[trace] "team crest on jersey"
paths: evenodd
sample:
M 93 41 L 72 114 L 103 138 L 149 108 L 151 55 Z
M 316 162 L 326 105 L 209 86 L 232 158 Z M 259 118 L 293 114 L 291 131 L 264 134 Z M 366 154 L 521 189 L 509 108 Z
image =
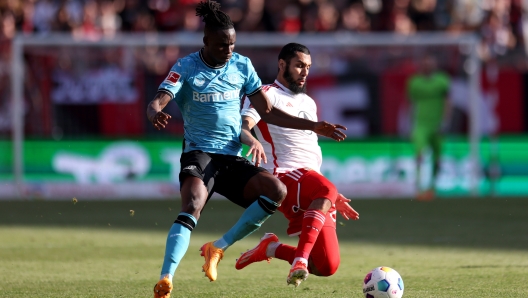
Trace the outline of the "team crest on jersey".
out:
M 228 79 L 231 83 L 235 84 L 239 83 L 240 79 L 239 75 L 235 74 L 236 73 L 231 73 L 230 75 L 229 73 L 227 77 Z
M 244 72 L 245 72 L 246 67 L 245 64 L 241 63 L 236 63 L 236 65 L 239 71 Z
M 181 76 L 179 73 L 172 71 L 170 71 L 164 82 L 171 85 L 175 86 L 176 84 L 179 80 Z
M 205 81 L 205 79 L 203 78 L 195 77 L 194 81 L 194 85 L 198 87 L 202 87 L 204 85 Z
M 243 82 L 239 74 L 235 73 L 230 73 L 228 74 L 224 74 L 224 75 L 220 77 L 220 79 L 231 84 L 232 85 L 237 85 Z

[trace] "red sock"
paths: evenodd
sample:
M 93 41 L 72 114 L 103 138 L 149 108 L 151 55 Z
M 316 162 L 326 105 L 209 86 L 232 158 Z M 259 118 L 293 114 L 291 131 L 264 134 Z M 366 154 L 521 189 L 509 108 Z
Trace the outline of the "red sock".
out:
M 296 247 L 281 243 L 276 249 L 275 253 L 275 257 L 279 259 L 284 260 L 292 264 L 293 262 L 296 250 Z
M 305 212 L 302 224 L 303 227 L 300 236 L 297 248 L 295 255 L 295 258 L 303 258 L 308 260 L 310 254 L 312 249 L 323 226 L 325 221 L 325 215 L 322 211 L 310 209 Z

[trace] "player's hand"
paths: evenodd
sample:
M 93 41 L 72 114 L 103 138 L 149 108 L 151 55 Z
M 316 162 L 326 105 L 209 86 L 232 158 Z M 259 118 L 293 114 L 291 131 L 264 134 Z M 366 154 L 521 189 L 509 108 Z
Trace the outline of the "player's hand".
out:
M 250 155 L 252 155 L 251 161 L 255 164 L 254 165 L 258 167 L 260 165 L 261 161 L 265 163 L 267 163 L 267 158 L 265 154 L 262 144 L 256 139 L 254 137 L 250 144 L 248 144 L 250 147 L 246 156 L 247 157 Z
M 153 126 L 159 130 L 163 128 L 168 124 L 168 120 L 172 117 L 168 114 L 161 111 L 160 111 L 156 113 L 157 114 L 153 117 L 152 122 Z
M 325 136 L 333 139 L 337 141 L 341 141 L 345 139 L 346 135 L 340 130 L 347 130 L 347 128 L 341 125 L 337 124 L 332 124 L 325 121 L 316 122 L 314 130 L 317 134 Z
M 336 208 L 337 211 L 347 220 L 351 219 L 354 220 L 358 220 L 359 218 L 359 213 L 356 211 L 347 203 L 351 201 L 352 200 L 345 198 L 342 194 L 338 194 L 338 197 L 335 204 Z

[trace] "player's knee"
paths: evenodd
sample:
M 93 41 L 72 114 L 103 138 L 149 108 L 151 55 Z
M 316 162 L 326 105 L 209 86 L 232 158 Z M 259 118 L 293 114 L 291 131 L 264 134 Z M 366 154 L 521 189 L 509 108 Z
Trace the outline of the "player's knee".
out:
M 313 272 L 314 275 L 324 277 L 333 276 L 331 275 L 335 274 L 339 266 L 339 263 L 329 263 L 325 264 L 316 269 L 316 272 Z
M 192 192 L 188 198 L 183 198 L 182 196 L 182 212 L 183 212 L 191 214 L 197 218 L 198 218 L 205 204 L 204 200 L 198 195 L 193 195 Z
M 325 276 L 330 276 L 334 274 L 335 274 L 338 269 L 340 262 L 339 258 L 332 258 L 328 264 L 325 274 L 328 274 Z
M 276 198 L 275 202 L 279 203 L 279 204 L 283 202 L 287 194 L 287 188 L 282 182 L 277 179 L 276 183 L 275 184 L 275 198 Z
M 309 262 L 310 268 L 310 273 L 317 276 L 326 277 L 331 276 L 336 273 L 340 263 L 340 258 L 338 257 L 330 257 L 325 260 L 320 259 L 316 261 Z
M 283 203 L 282 202 L 285 198 L 287 194 L 287 189 L 285 185 L 279 180 L 278 179 L 274 179 L 270 181 L 269 181 L 268 185 L 265 188 L 265 190 L 264 195 L 270 199 L 271 200 L 279 204 Z

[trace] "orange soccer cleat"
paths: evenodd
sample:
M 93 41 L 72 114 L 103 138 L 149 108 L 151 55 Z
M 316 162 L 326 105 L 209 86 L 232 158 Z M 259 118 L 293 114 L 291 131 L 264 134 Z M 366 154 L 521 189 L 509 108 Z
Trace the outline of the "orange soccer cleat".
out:
M 166 277 L 158 281 L 154 288 L 154 298 L 170 298 L 170 295 L 173 288 L 172 282 Z
M 265 260 L 269 262 L 271 259 L 271 257 L 267 257 L 266 251 L 269 244 L 273 242 L 278 242 L 279 240 L 275 234 L 271 233 L 266 233 L 261 239 L 258 245 L 244 253 L 241 254 L 240 258 L 236 260 L 235 268 L 239 270 L 242 269 L 248 265 L 257 262 L 263 261 Z
M 211 282 L 217 280 L 217 267 L 220 261 L 223 257 L 223 250 L 214 246 L 212 242 L 208 242 L 201 247 L 201 254 L 205 259 L 205 263 L 202 267 L 203 271 L 208 278 Z

